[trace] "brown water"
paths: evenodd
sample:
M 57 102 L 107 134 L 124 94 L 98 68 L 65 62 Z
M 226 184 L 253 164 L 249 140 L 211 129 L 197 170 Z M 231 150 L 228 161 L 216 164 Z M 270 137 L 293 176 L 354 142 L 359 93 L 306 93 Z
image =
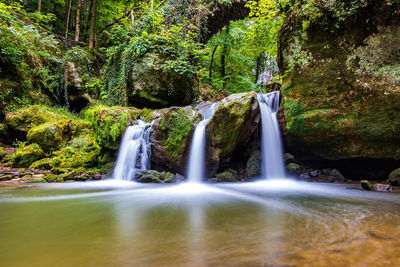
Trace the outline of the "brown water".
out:
M 392 193 L 376 193 L 347 189 L 343 186 L 285 182 L 281 184 L 274 183 L 209 186 L 170 186 L 138 185 L 118 186 L 101 183 L 93 183 L 51 186 L 35 186 L 31 188 L 0 188 L 0 266 L 181 266 L 400 266 L 400 195 Z

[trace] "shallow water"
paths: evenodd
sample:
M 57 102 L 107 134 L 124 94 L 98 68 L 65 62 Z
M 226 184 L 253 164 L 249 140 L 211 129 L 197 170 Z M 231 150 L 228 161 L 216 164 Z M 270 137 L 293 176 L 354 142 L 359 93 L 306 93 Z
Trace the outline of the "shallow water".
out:
M 347 188 L 342 185 L 330 185 L 277 181 L 240 184 L 205 185 L 195 184 L 183 184 L 175 186 L 149 185 L 106 181 L 102 182 L 47 185 L 36 185 L 31 188 L 0 188 L 0 266 L 7 266 L 400 266 L 400 195 L 393 193 L 376 193 Z

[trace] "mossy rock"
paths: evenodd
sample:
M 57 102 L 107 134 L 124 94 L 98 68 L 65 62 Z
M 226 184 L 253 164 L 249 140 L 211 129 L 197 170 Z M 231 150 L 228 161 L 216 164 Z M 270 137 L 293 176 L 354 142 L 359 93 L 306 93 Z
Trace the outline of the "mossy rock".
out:
M 160 108 L 177 105 L 180 106 L 191 104 L 199 96 L 198 80 L 195 75 L 185 72 L 177 72 L 170 68 L 163 68 L 159 67 L 168 64 L 169 55 L 162 55 L 152 52 L 147 52 L 144 56 L 139 58 L 133 65 L 133 68 L 129 76 L 128 89 L 128 103 L 133 106 L 142 107 Z
M 47 183 L 47 181 L 43 178 L 30 178 L 25 182 L 30 183 Z
M 201 120 L 201 115 L 191 107 L 187 107 L 181 108 L 173 107 L 168 109 L 164 109 L 160 111 L 158 116 L 153 125 L 150 137 L 152 145 L 152 160 L 157 166 L 162 167 L 182 173 L 186 171 L 186 165 L 191 141 L 191 137 L 196 123 Z
M 325 18 L 313 22 L 307 29 L 291 26 L 302 25 L 303 18 L 292 16 L 280 34 L 278 59 L 281 71 L 288 71 L 282 87 L 284 115 L 286 122 L 283 126 L 288 148 L 331 160 L 337 160 L 353 158 L 385 158 L 400 159 L 400 110 L 400 77 L 400 63 L 397 56 L 400 51 L 400 31 L 395 15 L 387 19 L 382 19 L 391 7 L 382 2 L 375 5 L 368 4 L 353 11 L 355 16 L 350 16 L 340 23 L 340 29 L 333 29 L 325 26 L 335 24 Z M 288 67 L 292 62 L 297 62 L 292 69 Z M 304 58 L 300 63 L 296 58 Z
M 137 173 L 135 178 L 137 182 L 146 183 L 175 183 L 176 181 L 175 175 L 169 172 L 160 172 L 153 170 L 144 170 L 146 171 L 141 171 Z
M 391 184 L 395 186 L 400 186 L 400 168 L 395 170 L 390 173 L 388 179 Z
M 230 169 L 221 173 L 219 173 L 215 175 L 216 179 L 216 182 L 236 182 L 238 181 L 238 177 L 237 173 L 233 170 Z
M 61 121 L 54 123 L 45 123 L 30 129 L 27 134 L 27 139 L 29 143 L 35 143 L 39 144 L 41 148 L 48 151 L 52 149 L 58 149 L 63 141 L 68 141 L 69 137 L 64 135 L 64 133 L 68 132 L 68 123 L 64 123 L 67 121 Z
M 17 167 L 27 167 L 31 165 L 34 162 L 45 157 L 45 153 L 44 152 L 38 144 L 31 144 L 29 145 L 23 145 L 19 147 L 15 153 L 13 153 L 9 154 L 5 157 L 11 161 L 11 165 Z
M 36 105 L 13 112 L 9 113 L 6 116 L 7 133 L 18 135 L 15 137 L 27 138 L 29 143 L 38 143 L 44 150 L 57 149 L 63 141 L 68 141 L 70 137 L 76 136 L 90 132 L 92 129 L 90 123 L 62 109 L 52 108 L 45 106 Z
M 362 180 L 360 183 L 362 188 L 366 190 L 371 191 L 373 190 L 373 186 L 371 184 L 368 180 Z
M 260 120 L 259 106 L 258 105 L 257 96 L 255 92 L 250 92 L 248 93 L 234 94 L 227 97 L 221 101 L 214 115 L 208 124 L 206 132 L 208 146 L 207 155 L 207 175 L 209 176 L 213 175 L 218 168 L 221 161 L 230 157 L 233 152 L 237 149 L 240 144 L 243 148 L 254 132 Z
M 260 176 L 261 174 L 262 155 L 260 150 L 255 150 L 250 156 L 248 160 L 246 165 L 246 169 L 248 176 L 253 177 Z
M 89 135 L 85 135 L 73 139 L 64 147 L 57 151 L 53 152 L 51 158 L 46 158 L 35 162 L 29 167 L 36 169 L 43 169 L 66 168 L 71 168 L 75 169 L 80 168 L 86 168 L 91 167 L 97 165 L 101 150 L 99 146 L 96 142 L 93 136 Z
M 94 130 L 95 136 L 97 142 L 101 147 L 116 150 L 118 149 L 122 136 L 127 126 L 132 125 L 136 119 L 140 118 L 142 111 L 133 107 L 110 107 L 99 105 L 83 111 L 85 118 L 90 121 Z
M 290 163 L 286 165 L 286 170 L 291 173 L 294 173 L 300 169 L 300 165 L 299 165 L 296 163 Z

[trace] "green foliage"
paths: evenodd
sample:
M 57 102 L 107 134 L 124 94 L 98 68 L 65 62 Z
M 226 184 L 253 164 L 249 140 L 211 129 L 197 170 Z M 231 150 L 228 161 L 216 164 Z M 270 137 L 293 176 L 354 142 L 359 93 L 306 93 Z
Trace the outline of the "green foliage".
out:
M 176 112 L 168 113 L 161 119 L 160 123 L 160 127 L 163 133 L 164 137 L 164 141 L 167 152 L 173 156 L 177 156 L 183 147 L 185 146 L 184 141 L 190 133 L 192 129 L 193 124 L 189 117 L 180 109 Z
M 162 11 L 149 11 L 144 21 L 134 30 L 130 32 L 124 31 L 119 25 L 114 30 L 113 39 L 118 44 L 107 49 L 108 59 L 104 76 L 104 87 L 102 93 L 102 97 L 107 104 L 118 105 L 123 104 L 127 94 L 126 89 L 129 76 L 136 62 L 146 54 L 151 52 L 157 55 L 156 61 L 153 63 L 153 67 L 157 70 L 165 72 L 172 71 L 183 77 L 191 78 L 197 75 L 198 67 L 197 63 L 202 51 L 200 44 L 196 42 L 196 35 L 193 28 L 188 32 L 182 24 L 167 25 L 164 20 Z
M 0 102 L 3 107 L 9 105 L 10 109 L 14 106 L 24 105 L 34 102 L 44 102 L 48 101 L 46 96 L 43 95 L 42 91 L 52 92 L 52 88 L 51 84 L 58 79 L 58 75 L 55 70 L 61 61 L 61 56 L 57 41 L 53 35 L 49 34 L 38 24 L 30 20 L 25 11 L 16 5 L 8 6 L 0 2 L 0 98 Z

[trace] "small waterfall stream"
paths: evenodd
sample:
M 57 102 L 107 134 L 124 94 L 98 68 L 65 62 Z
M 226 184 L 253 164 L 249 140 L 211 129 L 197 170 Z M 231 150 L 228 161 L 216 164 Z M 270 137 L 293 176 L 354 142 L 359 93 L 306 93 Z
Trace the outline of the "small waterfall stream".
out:
M 262 153 L 262 162 L 261 169 L 263 178 L 268 179 L 284 178 L 285 176 L 281 138 L 280 131 L 276 115 L 279 105 L 280 92 L 278 91 L 264 94 L 257 94 L 257 98 L 259 103 L 261 115 L 262 137 L 261 141 L 262 145 L 261 149 Z
M 211 119 L 215 112 L 218 107 L 219 103 L 214 103 L 207 108 L 200 111 L 203 119 L 197 125 L 194 132 L 191 143 L 189 157 L 187 173 L 187 181 L 194 183 L 200 183 L 205 176 L 205 156 L 206 134 L 206 125 Z
M 134 180 L 136 172 L 141 170 L 145 170 L 149 169 L 149 165 L 151 150 L 149 139 L 151 128 L 152 123 L 146 123 L 142 120 L 138 120 L 136 125 L 128 127 L 125 132 L 121 142 L 118 154 L 116 165 L 114 169 L 112 177 L 116 180 L 120 180 L 129 181 Z

